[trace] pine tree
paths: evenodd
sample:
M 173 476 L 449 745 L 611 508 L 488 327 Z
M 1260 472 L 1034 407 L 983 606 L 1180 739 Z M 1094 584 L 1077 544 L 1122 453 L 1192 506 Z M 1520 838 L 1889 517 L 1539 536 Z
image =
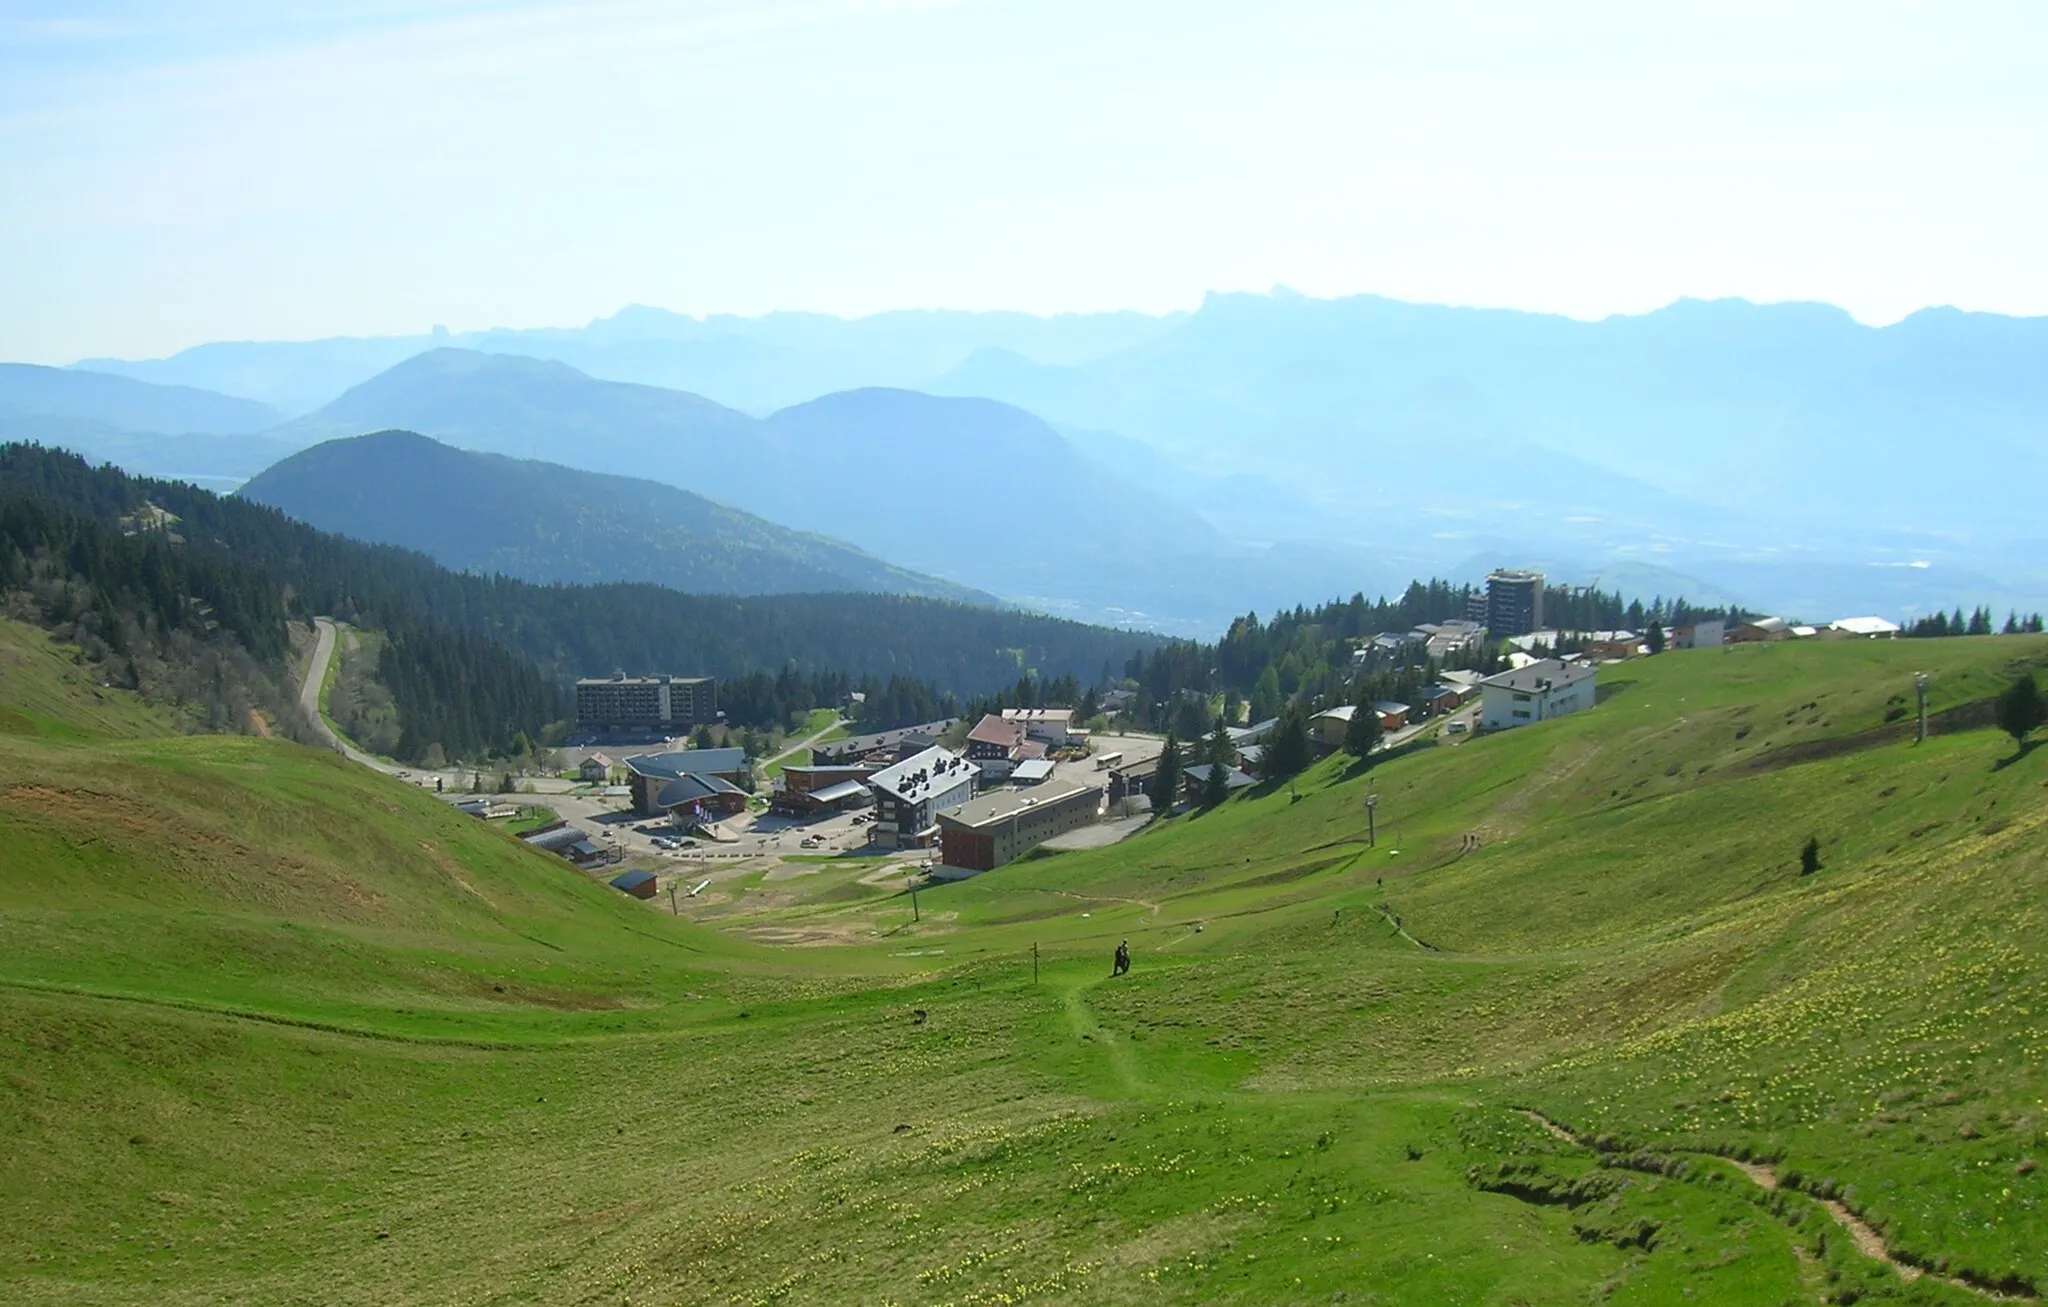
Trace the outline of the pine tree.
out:
M 1369 693 L 1362 695 L 1355 706 L 1345 734 L 1343 746 L 1346 752 L 1356 759 L 1366 760 L 1381 743 L 1384 732 L 1379 716 L 1372 703 L 1371 697 Z
M 1800 858 L 1802 876 L 1815 874 L 1821 869 L 1820 848 L 1817 838 L 1811 835 L 1802 848 Z
M 1215 727 L 1208 739 L 1205 761 L 1223 767 L 1235 767 L 1238 760 L 1238 751 L 1230 736 L 1226 719 L 1220 715 L 1216 719 Z
M 1224 802 L 1228 795 L 1228 779 L 1231 769 L 1227 764 L 1211 761 L 1204 784 L 1202 802 L 1204 809 L 1212 809 Z
M 1182 780 L 1182 762 L 1179 744 L 1173 732 L 1169 730 L 1149 791 L 1155 815 L 1164 816 L 1172 813 Z
M 1281 686 L 1274 664 L 1268 662 L 1259 673 L 1251 691 L 1248 704 L 1250 721 L 1254 724 L 1278 717 L 1283 706 Z
M 1652 621 L 1648 627 L 1646 634 L 1646 641 L 1649 653 L 1654 656 L 1662 653 L 1666 647 L 1666 634 L 1663 626 L 1660 622 Z
M 1297 705 L 1290 705 L 1281 712 L 1278 724 L 1266 743 L 1260 758 L 1260 772 L 1262 777 L 1269 780 L 1291 776 L 1305 769 L 1313 759 L 1313 749 L 1309 736 L 1305 711 Z
M 2027 735 L 2048 720 L 2048 703 L 2044 701 L 2031 672 L 2021 674 L 2000 696 L 1996 705 L 1996 720 L 2001 730 L 2012 736 L 2017 747 L 2023 745 Z

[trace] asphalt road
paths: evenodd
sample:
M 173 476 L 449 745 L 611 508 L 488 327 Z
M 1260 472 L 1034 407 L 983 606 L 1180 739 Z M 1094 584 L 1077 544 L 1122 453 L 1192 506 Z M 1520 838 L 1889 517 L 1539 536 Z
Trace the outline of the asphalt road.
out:
M 358 763 L 389 774 L 395 769 L 356 749 L 338 737 L 328 725 L 321 712 L 320 692 L 337 645 L 337 627 L 328 617 L 315 617 L 316 644 L 299 692 L 300 706 L 319 738 L 329 746 Z

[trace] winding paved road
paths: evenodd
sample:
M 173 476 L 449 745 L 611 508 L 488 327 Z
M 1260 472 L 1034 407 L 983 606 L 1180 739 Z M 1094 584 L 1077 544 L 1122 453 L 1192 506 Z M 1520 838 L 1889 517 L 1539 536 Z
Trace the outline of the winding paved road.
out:
M 299 692 L 300 706 L 321 740 L 351 760 L 379 771 L 392 773 L 395 769 L 362 752 L 340 738 L 327 723 L 321 711 L 320 696 L 329 664 L 337 644 L 337 629 L 331 618 L 315 617 L 316 644 Z

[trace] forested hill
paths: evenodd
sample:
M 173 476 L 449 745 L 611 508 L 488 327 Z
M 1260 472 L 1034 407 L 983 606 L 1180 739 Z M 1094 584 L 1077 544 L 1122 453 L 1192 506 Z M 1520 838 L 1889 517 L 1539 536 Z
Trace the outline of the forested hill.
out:
M 914 594 L 994 605 L 994 596 L 892 565 L 836 539 L 791 529 L 703 496 L 655 481 L 582 471 L 555 463 L 461 450 L 409 431 L 390 430 L 321 443 L 285 458 L 236 491 L 241 497 L 277 508 L 307 523 L 360 540 L 418 549 L 449 568 L 543 582 L 647 581 L 687 592 L 747 595 L 839 591 Z
M 556 688 L 580 675 L 663 671 L 731 678 L 762 670 L 841 671 L 855 678 L 903 676 L 964 697 L 1010 685 L 1024 672 L 1093 681 L 1156 641 L 1151 637 L 1034 615 L 921 598 L 828 594 L 740 598 L 685 595 L 653 585 L 551 586 L 451 572 L 418 554 L 329 535 L 263 506 L 178 483 L 138 478 L 36 446 L 0 445 L 0 566 L 18 589 L 36 568 L 49 579 L 52 549 L 72 551 L 72 573 L 121 541 L 123 564 L 138 570 L 131 590 L 161 595 L 183 580 L 165 571 L 170 559 L 213 589 L 192 589 L 221 625 L 246 630 L 251 650 L 279 638 L 274 628 L 288 616 L 332 615 L 379 629 L 410 631 L 452 668 L 462 653 L 446 640 L 458 635 L 513 654 Z M 495 743 L 520 730 L 537 733 L 539 704 L 518 707 L 519 722 L 480 723 Z M 471 650 L 470 692 L 489 697 L 481 653 Z

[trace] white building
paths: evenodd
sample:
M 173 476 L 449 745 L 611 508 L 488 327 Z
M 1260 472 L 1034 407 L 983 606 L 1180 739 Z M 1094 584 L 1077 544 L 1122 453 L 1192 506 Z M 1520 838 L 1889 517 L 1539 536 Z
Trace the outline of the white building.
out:
M 1670 633 L 1669 644 L 1672 649 L 1687 649 L 1720 647 L 1724 642 L 1726 623 L 1721 619 L 1711 619 L 1673 626 Z
M 978 768 L 973 763 L 940 747 L 931 747 L 874 774 L 866 783 L 875 798 L 875 814 L 870 839 L 886 847 L 927 847 L 937 835 L 937 816 L 965 803 L 974 796 Z
M 1491 731 L 1523 726 L 1592 707 L 1595 701 L 1597 670 L 1591 664 L 1545 659 L 1482 680 L 1481 731 Z
M 1072 710 L 1065 708 L 1049 708 L 1029 709 L 1013 708 L 1001 710 L 1003 720 L 1022 724 L 1029 738 L 1042 741 L 1053 747 L 1065 747 L 1072 737 Z
M 1874 616 L 1843 618 L 1832 622 L 1826 632 L 1839 638 L 1896 638 L 1901 632 L 1900 626 L 1883 618 Z

